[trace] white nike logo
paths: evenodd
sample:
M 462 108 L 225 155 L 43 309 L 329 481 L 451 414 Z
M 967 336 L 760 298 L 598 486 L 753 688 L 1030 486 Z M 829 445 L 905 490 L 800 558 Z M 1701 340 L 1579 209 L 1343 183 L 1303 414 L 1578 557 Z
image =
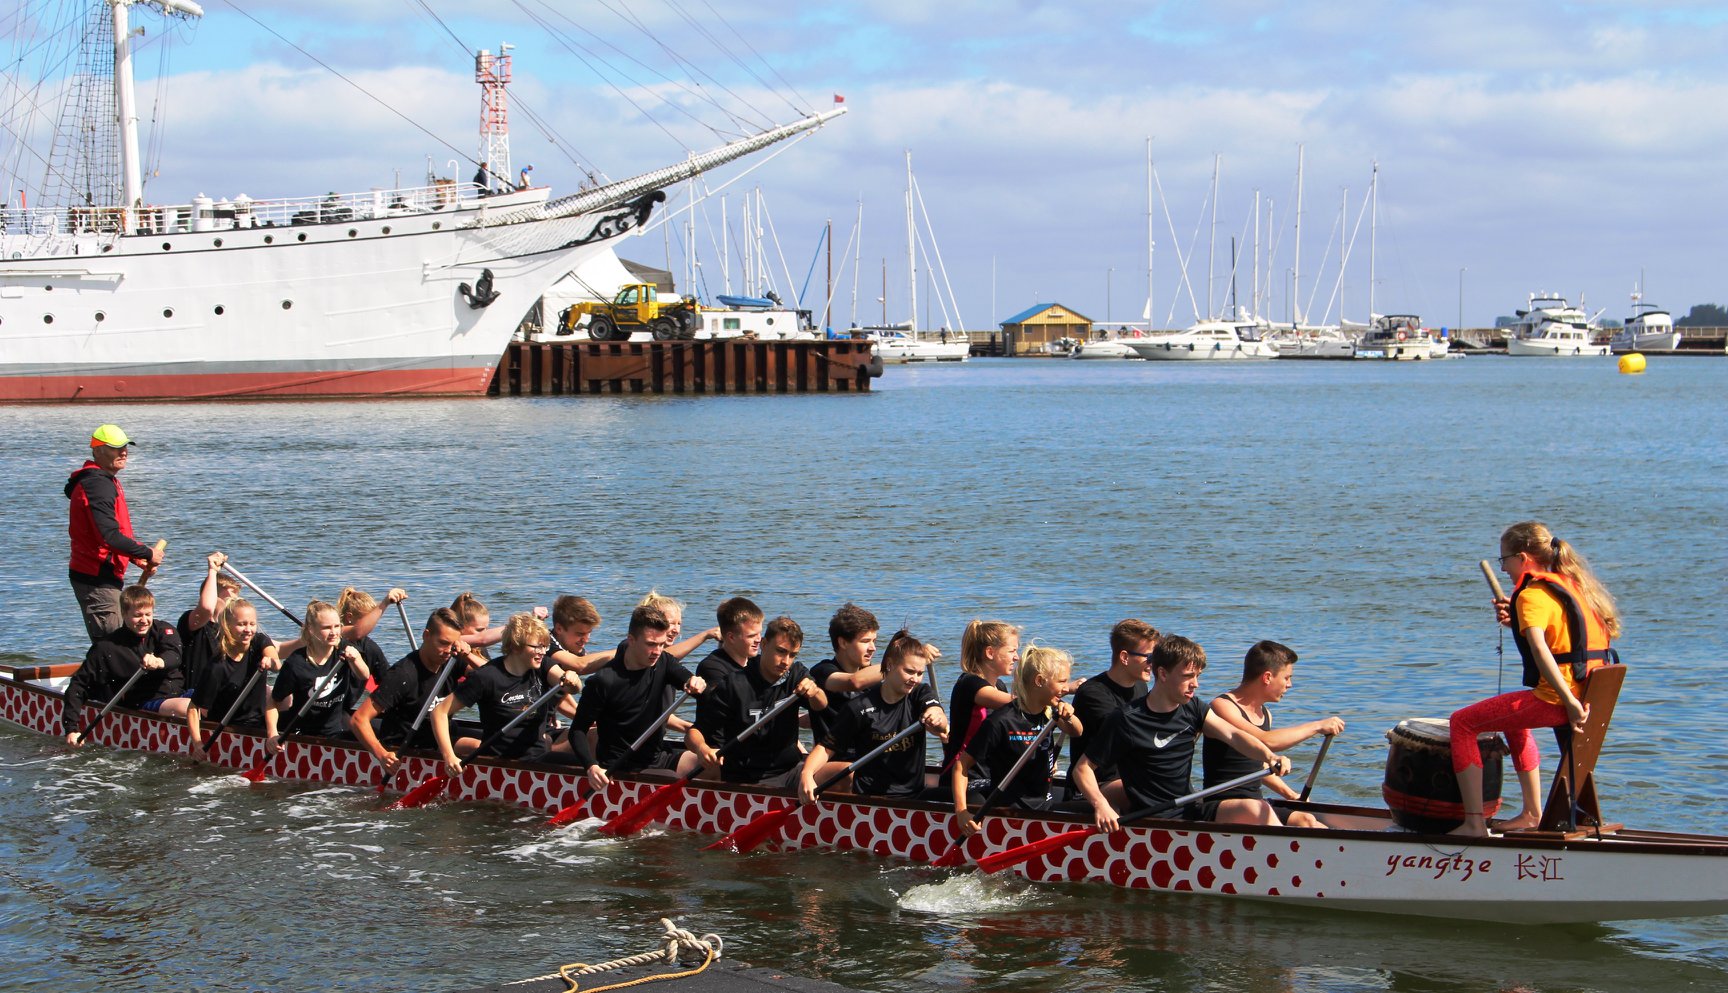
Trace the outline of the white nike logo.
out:
M 1176 732 L 1166 736 L 1160 736 L 1154 735 L 1153 741 L 1155 748 L 1162 749 L 1166 747 L 1177 737 L 1180 732 Z

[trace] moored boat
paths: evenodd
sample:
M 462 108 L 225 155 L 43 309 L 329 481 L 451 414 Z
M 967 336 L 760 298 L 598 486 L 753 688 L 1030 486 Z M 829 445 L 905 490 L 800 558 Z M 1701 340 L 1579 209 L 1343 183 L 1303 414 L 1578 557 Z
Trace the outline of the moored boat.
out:
M 1271 359 L 1278 356 L 1276 349 L 1258 334 L 1258 324 L 1203 319 L 1184 331 L 1124 342 L 1143 359 L 1170 361 L 1207 361 Z
M 1374 318 L 1373 323 L 1358 342 L 1357 357 L 1404 361 L 1419 361 L 1436 357 L 1435 339 L 1421 324 L 1421 317 L 1414 315 L 1382 315 Z M 1440 345 L 1442 353 L 1446 346 Z
M 1679 347 L 1681 332 L 1675 328 L 1672 316 L 1669 312 L 1643 302 L 1640 293 L 1633 293 L 1632 315 L 1626 319 L 1622 328 L 1610 338 L 1610 350 L 1615 354 L 1637 351 L 1673 351 Z
M 1393 831 L 1292 829 L 1146 819 L 1110 836 L 1094 834 L 1012 866 L 1015 873 L 1038 882 L 1100 882 L 1128 888 L 1231 896 L 1299 905 L 1440 917 L 1540 923 L 1705 915 L 1728 912 L 1728 838 L 1603 828 L 1597 834 L 1536 832 L 1481 839 Z M 784 848 L 836 848 L 919 862 L 933 861 L 952 844 L 951 813 L 938 805 L 831 795 L 790 819 L 777 844 Z M 590 797 L 583 777 L 566 768 L 476 760 L 448 791 L 453 800 L 497 802 L 549 813 L 586 797 L 589 817 L 615 817 L 665 784 L 665 779 L 621 779 Z M 785 802 L 785 795 L 761 788 L 695 781 L 678 794 L 659 821 L 667 830 L 722 835 Z M 369 788 L 377 783 L 377 764 L 355 743 L 295 738 L 268 769 L 276 778 Z M 0 668 L 0 720 L 57 737 L 62 703 L 60 694 L 38 683 L 73 667 L 53 666 L 27 670 Z M 1089 825 L 1090 820 L 1070 815 L 1009 813 L 986 816 L 982 832 L 961 849 L 971 863 Z M 191 744 L 183 721 L 117 708 L 93 737 L 107 747 L 183 755 Z M 264 740 L 256 731 L 229 730 L 210 752 L 215 765 L 240 770 L 265 758 Z M 409 755 L 390 788 L 404 790 L 442 772 L 436 755 Z M 1390 826 L 1387 811 L 1309 804 L 1310 810 L 1373 818 Z
M 1592 327 L 1583 311 L 1570 305 L 1565 298 L 1547 294 L 1531 294 L 1526 309 L 1518 310 L 1506 336 L 1507 354 L 1513 356 L 1583 357 L 1609 355 L 1609 346 L 1592 342 Z
M 188 204 L 153 205 L 144 200 L 130 64 L 128 8 L 141 0 L 109 0 L 92 19 L 85 39 L 113 56 L 119 135 L 103 144 L 120 149 L 120 162 L 90 167 L 115 173 L 113 190 L 96 183 L 88 203 L 0 209 L 0 401 L 103 401 L 143 399 L 481 394 L 529 306 L 556 280 L 647 220 L 665 187 L 812 128 L 845 111 L 842 107 L 726 144 L 672 166 L 554 199 L 546 187 L 514 186 L 482 171 L 471 184 L 431 178 L 422 186 L 302 198 L 198 197 Z M 508 57 L 480 52 L 476 72 L 501 93 Z M 203 10 L 188 0 L 154 0 L 154 5 L 180 17 L 199 17 Z M 111 125 L 92 116 L 89 130 Z

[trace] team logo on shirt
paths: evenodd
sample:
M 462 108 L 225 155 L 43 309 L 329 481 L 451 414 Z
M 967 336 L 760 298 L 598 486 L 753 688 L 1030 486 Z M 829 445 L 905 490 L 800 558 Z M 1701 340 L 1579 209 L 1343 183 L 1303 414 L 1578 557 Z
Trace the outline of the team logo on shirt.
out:
M 1188 729 L 1184 729 L 1165 736 L 1153 735 L 1153 741 L 1154 747 L 1160 750 L 1165 748 L 1177 738 L 1183 734 Z

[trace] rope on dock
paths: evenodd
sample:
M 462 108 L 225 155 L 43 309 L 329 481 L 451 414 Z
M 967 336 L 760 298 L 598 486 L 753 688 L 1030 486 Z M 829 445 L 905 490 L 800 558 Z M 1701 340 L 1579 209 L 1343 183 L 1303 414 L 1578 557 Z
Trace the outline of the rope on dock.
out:
M 560 978 L 567 984 L 567 993 L 575 993 L 583 988 L 575 977 L 661 962 L 674 965 L 692 963 L 699 957 L 703 961 L 692 968 L 640 978 L 625 982 L 587 988 L 583 993 L 603 993 L 655 982 L 690 977 L 705 971 L 723 952 L 723 939 L 712 933 L 699 936 L 686 929 L 678 927 L 670 918 L 662 918 L 664 948 L 597 964 L 573 963 L 560 967 L 557 972 L 520 981 L 524 983 Z

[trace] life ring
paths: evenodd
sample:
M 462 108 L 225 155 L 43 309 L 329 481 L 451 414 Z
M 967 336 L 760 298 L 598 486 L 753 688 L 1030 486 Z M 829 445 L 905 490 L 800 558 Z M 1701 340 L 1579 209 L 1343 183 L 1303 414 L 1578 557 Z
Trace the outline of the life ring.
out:
M 1399 331 L 1397 334 L 1397 340 L 1402 342 L 1406 340 L 1407 336 L 1405 331 Z

